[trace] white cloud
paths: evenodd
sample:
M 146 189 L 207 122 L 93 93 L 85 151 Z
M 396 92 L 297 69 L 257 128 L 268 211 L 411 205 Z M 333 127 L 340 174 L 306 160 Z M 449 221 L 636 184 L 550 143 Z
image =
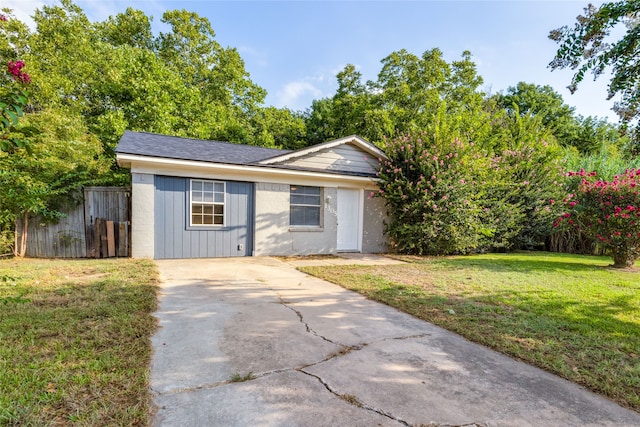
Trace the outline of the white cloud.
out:
M 300 108 L 301 104 L 307 106 L 311 104 L 307 100 L 318 98 L 322 96 L 323 91 L 312 83 L 311 79 L 304 79 L 302 80 L 290 82 L 285 84 L 284 87 L 276 92 L 276 100 L 275 105 L 281 108 L 286 107 L 294 109 Z

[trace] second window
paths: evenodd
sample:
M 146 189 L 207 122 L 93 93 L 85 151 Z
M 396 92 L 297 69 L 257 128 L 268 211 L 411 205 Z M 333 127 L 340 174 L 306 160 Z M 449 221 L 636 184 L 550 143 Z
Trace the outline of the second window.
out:
M 320 220 L 321 216 L 321 206 L 322 192 L 320 187 L 290 185 L 290 226 L 304 226 L 319 227 L 321 224 Z

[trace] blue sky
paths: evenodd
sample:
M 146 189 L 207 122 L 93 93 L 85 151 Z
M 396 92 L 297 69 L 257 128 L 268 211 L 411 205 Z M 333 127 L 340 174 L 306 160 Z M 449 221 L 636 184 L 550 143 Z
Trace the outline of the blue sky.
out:
M 346 64 L 353 63 L 366 79 L 375 79 L 381 67 L 380 61 L 390 53 L 404 48 L 417 55 L 436 47 L 442 50 L 447 61 L 458 59 L 464 50 L 469 50 L 485 83 L 483 89 L 491 93 L 503 91 L 521 81 L 543 85 L 551 85 L 578 114 L 609 117 L 610 121 L 618 121 L 611 109 L 613 102 L 605 100 L 608 77 L 604 76 L 594 82 L 589 77 L 572 96 L 567 89 L 572 73 L 568 70 L 552 71 L 546 67 L 553 57 L 558 46 L 546 37 L 551 29 L 572 24 L 589 1 L 276 1 L 252 1 L 76 0 L 91 20 L 100 20 L 123 11 L 130 5 L 154 17 L 154 32 L 166 30 L 160 22 L 163 11 L 184 8 L 209 18 L 216 33 L 216 39 L 220 44 L 237 48 L 253 81 L 267 90 L 267 104 L 299 110 L 309 108 L 312 100 L 333 95 L 337 87 L 335 76 Z M 36 8 L 56 2 L 49 0 L 2 0 L 0 5 L 14 9 L 20 19 L 27 20 Z

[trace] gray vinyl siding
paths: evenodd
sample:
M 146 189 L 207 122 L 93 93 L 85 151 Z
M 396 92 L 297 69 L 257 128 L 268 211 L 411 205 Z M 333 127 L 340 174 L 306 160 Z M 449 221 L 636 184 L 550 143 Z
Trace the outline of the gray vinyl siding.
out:
M 189 226 L 189 178 L 155 176 L 155 258 L 202 258 L 248 256 L 252 254 L 253 232 L 254 187 L 252 183 L 231 181 L 226 181 L 225 210 L 225 225 L 219 228 L 213 227 L 201 228 Z M 244 246 L 244 250 L 237 250 L 240 243 Z
M 318 170 L 324 170 L 354 172 L 358 172 L 370 174 L 375 173 L 378 163 L 378 159 L 354 146 L 349 144 L 342 145 L 312 153 L 305 156 L 280 163 L 285 165 Z

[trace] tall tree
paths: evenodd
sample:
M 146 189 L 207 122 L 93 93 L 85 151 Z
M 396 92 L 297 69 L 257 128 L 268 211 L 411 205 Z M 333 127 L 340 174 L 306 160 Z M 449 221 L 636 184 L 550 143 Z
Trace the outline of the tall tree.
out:
M 613 144 L 623 149 L 627 143 L 627 138 L 622 136 L 617 126 L 610 123 L 605 119 L 590 116 L 585 118 L 576 114 L 575 109 L 565 103 L 561 95 L 548 85 L 542 86 L 524 82 L 520 82 L 515 86 L 509 87 L 505 93 L 499 93 L 493 96 L 498 105 L 506 111 L 511 116 L 524 116 L 529 115 L 539 118 L 539 122 L 563 147 L 574 147 L 582 154 L 589 154 L 599 151 L 604 144 Z
M 548 37 L 560 44 L 555 57 L 549 64 L 552 70 L 566 68 L 576 70 L 569 87 L 572 93 L 576 91 L 588 71 L 592 71 L 595 80 L 610 69 L 613 75 L 608 87 L 608 100 L 620 94 L 620 100 L 614 104 L 614 109 L 624 123 L 636 122 L 636 134 L 639 129 L 637 123 L 640 113 L 640 26 L 637 25 L 640 11 L 640 0 L 623 0 L 615 2 L 607 2 L 598 7 L 589 4 L 584 10 L 584 14 L 578 16 L 576 22 L 572 27 L 564 26 L 550 32 Z M 610 42 L 609 38 L 613 31 L 626 27 L 625 33 L 619 40 Z
M 460 60 L 448 63 L 439 49 L 427 50 L 420 57 L 403 49 L 395 52 L 382 59 L 382 66 L 376 80 L 363 82 L 361 73 L 352 65 L 348 65 L 337 75 L 338 89 L 333 97 L 314 102 L 306 117 L 308 135 L 314 142 L 342 135 L 356 133 L 372 141 L 382 144 L 385 137 L 424 129 L 433 124 L 443 105 L 448 114 L 457 116 L 457 125 L 472 139 L 477 137 L 480 132 L 487 132 L 489 123 L 483 111 L 484 95 L 479 89 L 483 79 L 478 75 L 469 52 L 464 52 Z

